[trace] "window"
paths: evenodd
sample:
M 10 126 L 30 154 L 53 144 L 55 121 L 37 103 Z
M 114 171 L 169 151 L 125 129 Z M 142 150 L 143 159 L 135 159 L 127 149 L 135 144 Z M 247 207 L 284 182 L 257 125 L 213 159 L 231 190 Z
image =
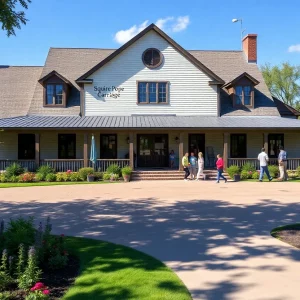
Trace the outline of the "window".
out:
M 33 134 L 18 134 L 18 159 L 35 159 L 35 135 Z
M 230 143 L 231 141 L 230 152 L 231 152 L 230 155 L 231 158 L 247 158 L 247 141 L 246 134 L 231 134 L 231 138 Z
M 150 49 L 145 50 L 142 56 L 142 59 L 145 66 L 149 68 L 156 68 L 161 65 L 163 59 L 163 55 L 162 54 L 159 50 L 154 48 L 150 48 Z
M 75 159 L 76 157 L 76 134 L 59 134 L 58 137 L 58 159 Z
M 166 82 L 138 82 L 138 103 L 156 104 L 159 103 L 167 103 L 168 101 L 168 83 Z
M 47 84 L 46 87 L 46 105 L 63 105 L 63 85 L 61 84 Z
M 117 159 L 117 135 L 115 134 L 101 134 L 100 137 L 100 159 Z
M 268 139 L 268 153 L 269 157 L 273 158 L 277 158 L 280 151 L 279 148 L 281 146 L 285 147 L 284 146 L 284 134 L 269 134 Z
M 252 87 L 250 86 L 236 86 L 235 89 L 235 105 L 238 106 L 244 105 L 247 106 L 252 106 L 253 101 L 252 100 Z

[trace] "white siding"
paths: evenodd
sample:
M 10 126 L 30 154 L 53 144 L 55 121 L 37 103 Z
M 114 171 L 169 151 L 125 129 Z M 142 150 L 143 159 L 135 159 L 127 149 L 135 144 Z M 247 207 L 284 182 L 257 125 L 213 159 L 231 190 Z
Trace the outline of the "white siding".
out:
M 247 157 L 250 158 L 257 158 L 258 154 L 260 153 L 261 149 L 264 145 L 264 138 L 263 133 L 259 132 L 258 133 L 254 132 L 249 132 L 251 133 L 247 133 Z
M 0 160 L 8 159 L 9 160 L 14 160 L 18 159 L 18 134 L 13 132 L 0 132 Z
M 298 132 L 293 132 L 295 133 L 289 132 L 284 134 L 284 145 L 288 155 L 288 158 L 300 158 L 300 133 Z
M 94 80 L 93 85 L 85 85 L 85 113 L 87 116 L 106 115 L 122 115 L 122 116 L 134 114 L 166 114 L 189 115 L 212 115 L 217 116 L 217 88 L 209 85 L 210 78 L 185 58 L 168 43 L 155 32 L 149 32 L 144 36 L 89 77 Z M 137 105 L 137 81 L 162 80 L 170 82 L 169 89 L 170 91 L 169 104 L 141 104 Z M 152 70 L 145 67 L 141 58 L 144 51 L 148 48 L 158 48 L 164 54 L 164 61 L 160 67 Z M 118 99 L 110 98 L 98 98 L 93 86 L 108 87 L 114 86 L 124 88 Z

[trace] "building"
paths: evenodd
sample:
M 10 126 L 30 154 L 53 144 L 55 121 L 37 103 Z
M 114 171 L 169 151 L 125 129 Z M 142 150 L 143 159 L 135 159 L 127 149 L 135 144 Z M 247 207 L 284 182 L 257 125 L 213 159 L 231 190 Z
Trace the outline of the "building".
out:
M 263 145 L 270 157 L 276 159 L 280 145 L 284 145 L 289 154 L 289 169 L 295 169 L 300 163 L 300 121 L 296 119 L 298 112 L 273 99 L 257 66 L 257 34 L 248 34 L 243 40 L 243 51 L 187 51 L 153 24 L 117 50 L 105 49 L 84 49 L 50 48 L 44 67 L 19 67 L 1 66 L 0 71 L 0 128 L 4 130 L 0 132 L 0 171 L 16 160 L 32 171 L 41 164 L 51 164 L 57 171 L 74 170 L 89 165 L 89 149 L 92 133 L 95 137 L 98 155 L 97 168 L 104 170 L 111 162 L 118 162 L 121 166 L 129 164 L 136 168 L 167 168 L 169 152 L 174 149 L 177 167 L 184 152 L 204 153 L 206 167 L 213 167 L 217 153 L 223 154 L 226 165 L 236 164 L 241 165 L 249 161 L 256 164 L 258 153 Z

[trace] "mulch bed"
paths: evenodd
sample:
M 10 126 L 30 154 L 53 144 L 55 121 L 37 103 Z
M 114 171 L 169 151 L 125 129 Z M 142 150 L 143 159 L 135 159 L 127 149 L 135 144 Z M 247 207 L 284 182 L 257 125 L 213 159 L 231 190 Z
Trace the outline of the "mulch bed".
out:
M 50 291 L 50 300 L 56 300 L 60 299 L 74 282 L 76 277 L 78 276 L 79 270 L 79 259 L 74 256 L 69 256 L 68 266 L 59 270 L 54 270 L 44 269 L 42 277 L 40 281 L 46 285 Z M 24 300 L 25 297 L 24 292 L 19 290 L 15 287 L 16 288 L 11 290 L 16 293 L 14 299 L 19 300 Z
M 300 249 L 300 225 L 298 224 L 294 224 L 296 225 L 291 225 L 286 228 L 280 230 L 273 234 L 274 237 L 278 238 L 282 241 L 291 245 L 299 249 Z

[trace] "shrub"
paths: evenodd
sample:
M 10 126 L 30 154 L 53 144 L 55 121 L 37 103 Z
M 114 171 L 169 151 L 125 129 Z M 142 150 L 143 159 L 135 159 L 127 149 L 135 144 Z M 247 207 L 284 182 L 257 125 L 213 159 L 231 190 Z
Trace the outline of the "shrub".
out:
M 126 175 L 131 175 L 132 172 L 132 168 L 130 166 L 126 166 L 124 167 L 123 167 L 121 171 L 123 176 Z
M 38 173 L 41 179 L 39 180 L 46 180 L 46 176 L 49 174 L 51 174 L 55 173 L 54 169 L 49 165 L 43 165 L 39 167 L 37 171 L 37 175 Z
M 17 295 L 13 292 L 6 291 L 4 292 L 0 292 L 0 300 L 10 300 L 17 299 Z M 1 286 L 1 282 L 0 284 Z
M 48 175 L 47 173 L 45 180 L 48 182 L 55 182 L 56 180 L 56 174 L 50 173 Z
M 36 173 L 35 176 L 35 180 L 38 181 L 43 181 L 44 179 L 44 178 L 43 174 Z
M 56 176 L 56 181 L 60 182 L 64 181 L 64 173 L 60 172 L 61 173 L 57 173 Z
M 21 174 L 19 177 L 19 182 L 34 182 L 35 180 L 35 175 L 34 173 L 26 172 L 28 173 Z
M 113 181 L 117 181 L 119 178 L 120 177 L 119 174 L 111 173 L 110 176 L 110 180 Z
M 18 176 L 12 175 L 14 176 L 9 177 L 8 181 L 12 183 L 18 183 L 19 181 L 19 176 Z
M 234 177 L 234 175 L 236 175 L 240 174 L 240 167 L 237 166 L 237 165 L 233 165 L 229 167 L 228 166 L 227 170 L 226 170 L 228 174 L 231 178 L 232 180 Z
M 256 171 L 252 173 L 252 179 L 259 179 L 259 174 L 260 176 L 259 172 Z
M 98 181 L 103 179 L 103 173 L 101 172 L 94 172 L 95 181 Z
M 14 163 L 13 164 L 7 167 L 6 169 L 6 173 L 5 173 L 7 178 L 11 178 L 13 176 L 17 176 L 22 174 L 23 172 L 24 174 L 24 169 L 20 164 Z
M 79 181 L 81 181 L 81 178 L 78 172 L 74 172 L 72 173 L 71 173 L 70 177 L 70 181 L 74 182 Z
M 291 178 L 297 178 L 298 176 L 298 175 L 297 171 L 289 170 L 287 170 L 288 177 Z
M 0 176 L 0 182 L 3 183 L 8 182 L 8 179 L 5 173 L 2 173 Z
M 245 170 L 242 170 L 240 176 L 241 174 L 241 179 L 244 180 L 252 178 L 252 172 L 249 172 Z
M 5 241 L 5 245 L 10 255 L 14 255 L 18 253 L 19 245 L 22 243 L 26 248 L 32 245 L 33 245 L 35 237 L 34 219 L 31 217 L 27 219 L 21 218 L 21 217 L 15 220 L 11 219 L 4 234 Z
M 121 176 L 121 168 L 116 164 L 112 164 L 106 169 L 106 173 L 113 174 L 117 174 L 117 175 Z
M 271 177 L 277 177 L 279 173 L 279 167 L 276 165 L 269 165 L 268 168 L 269 172 Z
M 14 282 L 13 278 L 8 274 L 2 271 L 0 271 L 0 291 L 3 291 L 9 288 Z M 1 300 L 1 298 L 0 296 L 0 300 Z M 2 299 L 6 299 L 6 298 L 4 298 Z M 8 299 L 10 298 L 7 298 L 7 300 Z M 1 292 L 0 294 L 1 295 Z
M 300 176 L 300 165 L 296 170 L 296 171 L 298 175 L 299 178 Z
M 253 172 L 257 171 L 256 170 L 254 165 L 249 162 L 247 163 L 242 166 L 242 171 Z
M 87 176 L 90 175 L 94 174 L 94 169 L 89 167 L 87 168 L 83 168 L 79 169 L 78 173 L 79 173 L 80 178 L 84 181 L 88 180 L 87 179 Z
M 103 173 L 103 180 L 110 180 L 111 176 L 109 173 Z

